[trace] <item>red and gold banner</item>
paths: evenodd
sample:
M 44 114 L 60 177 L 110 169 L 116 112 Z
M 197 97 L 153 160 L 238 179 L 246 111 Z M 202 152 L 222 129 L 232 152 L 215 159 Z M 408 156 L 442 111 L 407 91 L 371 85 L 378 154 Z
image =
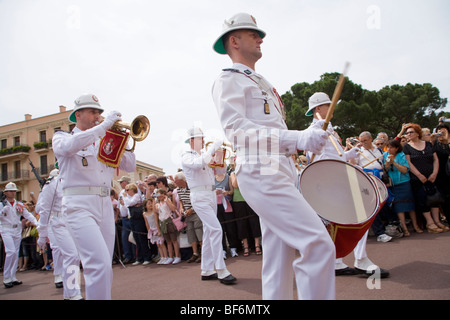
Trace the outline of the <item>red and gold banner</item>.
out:
M 129 134 L 128 132 L 123 132 L 117 131 L 107 130 L 105 135 L 102 139 L 100 143 L 99 150 L 97 157 L 99 161 L 109 166 L 116 168 L 120 165 L 121 159 L 126 148 L 128 142 Z
M 212 168 L 225 168 L 226 166 L 225 158 L 226 156 L 226 149 L 222 148 L 219 148 L 214 154 L 212 159 L 208 165 Z

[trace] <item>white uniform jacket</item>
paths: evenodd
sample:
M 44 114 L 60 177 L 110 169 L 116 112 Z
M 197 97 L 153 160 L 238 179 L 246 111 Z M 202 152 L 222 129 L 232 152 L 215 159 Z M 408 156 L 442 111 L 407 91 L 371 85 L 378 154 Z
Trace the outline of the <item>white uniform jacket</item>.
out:
M 214 186 L 215 182 L 213 169 L 208 166 L 208 165 L 212 158 L 211 152 L 204 152 L 200 154 L 193 150 L 189 150 L 182 154 L 182 163 L 183 171 L 185 175 L 190 189 L 192 189 L 201 186 Z
M 53 138 L 52 146 L 59 165 L 63 190 L 69 187 L 111 187 L 111 183 L 114 173 L 114 168 L 106 165 L 97 160 L 98 149 L 100 144 L 100 138 L 106 133 L 99 125 L 88 130 L 82 131 L 76 127 L 73 130 L 73 134 L 62 131 L 56 132 Z M 119 168 L 127 172 L 134 172 L 136 168 L 136 161 L 134 153 L 129 152 L 125 152 L 122 158 Z M 83 161 L 87 165 L 83 166 Z
M 39 196 L 36 206 L 36 212 L 40 215 L 39 224 L 38 228 L 40 237 L 48 237 L 48 225 L 53 215 L 57 216 L 61 215 L 62 211 L 62 200 L 63 194 L 62 189 L 61 182 L 58 177 L 54 177 L 50 182 L 45 184 Z
M 35 217 L 25 208 L 23 208 L 22 212 L 18 211 L 17 208 L 18 203 L 15 199 L 13 205 L 5 199 L 5 203 L 0 203 L 0 220 L 3 233 L 7 230 L 12 228 L 17 230 L 18 234 L 22 232 L 22 227 L 20 218 L 23 217 L 31 222 L 35 225 L 39 224 L 38 223 Z
M 238 156 L 247 155 L 267 155 L 292 154 L 297 152 L 297 144 L 298 132 L 294 130 L 289 130 L 283 118 L 283 107 L 273 86 L 262 77 L 245 65 L 234 63 L 231 69 L 224 69 L 214 84 L 212 91 L 215 104 L 227 139 L 235 146 Z M 264 162 L 264 158 L 257 160 Z

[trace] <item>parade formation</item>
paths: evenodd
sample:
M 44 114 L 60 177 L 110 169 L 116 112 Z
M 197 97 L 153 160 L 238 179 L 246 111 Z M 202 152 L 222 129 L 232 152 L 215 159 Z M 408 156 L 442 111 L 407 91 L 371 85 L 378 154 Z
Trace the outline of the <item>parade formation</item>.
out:
M 256 72 L 256 64 L 262 57 L 261 45 L 266 34 L 257 24 L 256 19 L 248 13 L 239 13 L 225 20 L 222 31 L 213 44 L 214 52 L 230 57 L 232 65 L 221 70 L 212 86 L 212 97 L 225 138 L 210 142 L 206 149 L 203 128 L 195 126 L 188 130 L 185 142 L 189 148 L 181 156 L 182 170 L 174 179 L 178 192 L 168 196 L 163 181 L 156 182 L 151 191 L 134 186 L 129 178 L 123 176 L 119 181 L 122 189 L 114 205 L 111 199 L 112 179 L 117 168 L 130 173 L 136 171 L 135 142 L 145 139 L 151 126 L 145 116 L 140 116 L 130 125 L 122 123 L 122 113 L 113 110 L 103 117 L 104 108 L 94 93 L 84 94 L 75 99 L 74 108 L 68 119 L 76 125 L 71 132 L 59 131 L 54 134 L 52 144 L 58 166 L 45 182 L 36 204 L 39 222 L 15 196 L 18 187 L 10 181 L 6 186 L 0 208 L 1 233 L 6 253 L 3 271 L 3 285 L 8 290 L 22 283 L 16 276 L 21 235 L 21 218 L 29 220 L 39 233 L 37 244 L 43 251 L 50 242 L 55 272 L 55 283 L 63 287 L 62 300 L 110 300 L 113 281 L 112 263 L 116 238 L 115 217 L 123 218 L 122 227 L 138 231 L 134 237 L 137 246 L 123 247 L 125 260 L 131 260 L 137 247 L 136 263 L 150 263 L 155 252 L 161 259 L 159 264 L 177 264 L 181 260 L 177 232 L 191 224 L 196 229 L 200 220 L 201 233 L 188 232 L 189 242 L 193 248 L 192 262 L 199 262 L 199 281 L 216 281 L 220 284 L 239 286 L 239 275 L 228 269 L 223 245 L 225 241 L 232 248 L 239 246 L 231 237 L 225 238 L 218 204 L 225 213 L 231 200 L 246 202 L 259 221 L 251 227 L 260 229 L 260 234 L 254 231 L 256 255 L 262 254 L 261 287 L 263 300 L 285 300 L 294 298 L 294 283 L 299 300 L 331 300 L 336 298 L 335 286 L 336 276 L 359 274 L 389 278 L 390 272 L 382 268 L 382 261 L 371 261 L 366 250 L 369 229 L 373 228 L 378 241 L 390 241 L 380 219 L 398 185 L 410 181 L 402 175 L 417 175 L 412 188 L 398 190 L 397 198 L 421 199 L 428 232 L 438 233 L 450 230 L 439 219 L 449 213 L 442 200 L 430 203 L 418 180 L 434 185 L 439 172 L 439 158 L 433 150 L 425 161 L 425 152 L 416 155 L 414 148 L 404 147 L 406 157 L 398 159 L 400 143 L 383 141 L 390 149 L 383 150 L 373 145 L 370 133 L 364 132 L 357 138 L 343 142 L 330 122 L 344 83 L 339 81 L 333 98 L 320 91 L 311 95 L 305 117 L 312 117 L 311 125 L 303 131 L 287 129 L 285 107 L 275 87 L 263 76 Z M 403 202 L 392 207 L 403 223 L 403 234 L 408 236 L 403 213 L 409 212 L 417 232 L 423 232 L 417 222 L 415 210 L 403 207 Z M 419 145 L 419 133 L 412 123 L 403 127 L 410 141 Z M 248 254 L 252 235 L 245 234 L 242 238 L 244 256 Z M 445 139 L 448 153 L 448 125 L 442 124 L 437 129 Z M 219 186 L 218 175 L 228 175 L 231 165 L 234 173 Z M 342 259 L 353 252 L 354 267 L 346 265 Z M 75 280 L 82 270 L 85 286 L 85 293 Z M 304 154 L 307 166 L 299 169 L 298 154 Z M 128 241 L 129 233 L 119 235 L 123 244 Z M 431 170 L 421 170 L 430 161 L 435 167 Z M 322 172 L 329 172 L 326 183 L 320 177 Z M 129 138 L 135 140 L 129 149 Z M 446 208 L 442 214 L 436 210 Z M 346 69 L 340 77 L 345 78 Z

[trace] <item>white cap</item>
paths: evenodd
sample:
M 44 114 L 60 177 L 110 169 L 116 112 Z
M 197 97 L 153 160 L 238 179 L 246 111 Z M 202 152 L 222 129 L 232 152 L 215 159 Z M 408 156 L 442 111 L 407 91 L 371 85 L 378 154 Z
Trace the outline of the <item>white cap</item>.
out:
M 92 108 L 100 110 L 100 114 L 101 113 L 105 110 L 100 106 L 98 98 L 93 94 L 83 94 L 74 101 L 75 102 L 75 106 L 72 112 L 69 117 L 69 120 L 74 123 L 76 123 L 76 121 L 75 112 L 82 109 L 87 108 Z
M 233 16 L 229 19 L 224 21 L 222 33 L 221 34 L 214 43 L 213 48 L 217 53 L 222 54 L 226 54 L 226 52 L 222 39 L 223 36 L 228 33 L 235 30 L 246 29 L 256 30 L 259 34 L 261 38 L 265 37 L 266 33 L 257 27 L 256 21 L 254 17 L 249 14 L 245 13 L 238 13 Z
M 20 191 L 17 188 L 16 184 L 12 182 L 8 182 L 10 183 L 6 184 L 4 191 Z
M 204 137 L 203 131 L 200 128 L 196 127 L 191 127 L 187 132 L 187 140 L 186 138 L 185 143 L 189 143 L 189 142 L 191 138 Z
M 310 97 L 308 101 L 309 105 L 309 108 L 305 114 L 307 116 L 312 116 L 313 114 L 313 109 L 318 106 L 326 104 L 331 104 L 331 101 L 329 97 L 326 93 L 320 92 L 316 92 Z

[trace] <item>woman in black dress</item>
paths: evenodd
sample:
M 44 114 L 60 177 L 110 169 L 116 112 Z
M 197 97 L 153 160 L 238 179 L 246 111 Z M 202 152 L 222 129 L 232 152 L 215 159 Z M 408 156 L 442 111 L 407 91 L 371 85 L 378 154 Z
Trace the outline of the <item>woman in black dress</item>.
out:
M 431 143 L 422 140 L 422 128 L 417 124 L 409 124 L 406 128 L 406 135 L 409 141 L 404 147 L 404 152 L 408 161 L 410 168 L 411 183 L 416 201 L 416 211 L 422 212 L 425 219 L 428 232 L 433 233 L 440 233 L 444 231 L 445 226 L 440 222 L 439 215 L 439 207 L 429 207 L 426 203 L 426 187 L 434 185 L 439 171 L 439 161 L 437 156 Z

